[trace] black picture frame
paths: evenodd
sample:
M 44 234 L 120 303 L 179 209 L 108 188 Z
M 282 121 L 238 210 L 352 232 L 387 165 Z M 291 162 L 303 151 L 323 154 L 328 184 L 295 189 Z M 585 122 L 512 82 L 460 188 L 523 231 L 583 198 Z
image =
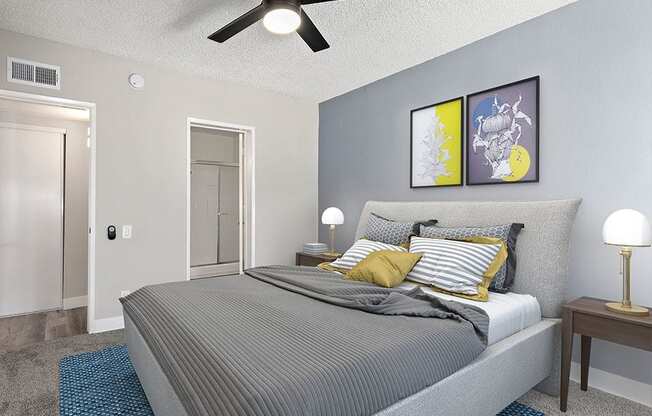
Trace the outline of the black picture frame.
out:
M 464 177 L 465 173 L 464 166 L 464 153 L 465 131 L 465 114 L 464 96 L 453 98 L 414 109 L 410 111 L 410 165 L 410 189 L 416 189 L 439 188 L 456 187 L 460 187 L 464 185 Z M 413 180 L 414 156 L 413 152 L 414 126 L 414 113 L 431 108 L 432 108 L 455 101 L 460 101 L 460 161 L 460 184 L 428 185 L 414 185 Z
M 521 184 L 524 183 L 538 183 L 540 178 L 540 160 L 539 156 L 540 150 L 540 126 L 541 122 L 540 113 L 540 76 L 538 75 L 516 81 L 466 95 L 466 115 L 465 126 L 467 133 L 464 146 L 466 151 L 465 158 L 465 184 L 469 186 L 486 185 Z M 491 181 L 471 181 L 470 176 L 470 172 L 472 165 L 470 159 L 470 155 L 472 147 L 471 141 L 473 137 L 472 130 L 469 126 L 472 126 L 472 111 L 471 107 L 474 97 L 513 87 L 517 85 L 533 82 L 535 83 L 535 114 L 534 137 L 534 148 L 535 152 L 534 165 L 535 171 L 534 178 L 530 179 L 511 181 L 489 180 Z

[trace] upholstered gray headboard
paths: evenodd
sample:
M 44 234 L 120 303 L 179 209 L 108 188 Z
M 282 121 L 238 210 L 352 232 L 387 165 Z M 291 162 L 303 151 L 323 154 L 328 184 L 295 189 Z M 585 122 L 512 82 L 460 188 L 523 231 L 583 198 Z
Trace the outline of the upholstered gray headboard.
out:
M 369 201 L 365 205 L 361 214 L 356 234 L 356 239 L 364 236 L 369 214 L 372 212 L 387 218 L 398 220 L 416 220 L 437 219 L 440 226 L 483 226 L 519 222 L 526 225 L 518 237 L 517 248 L 517 267 L 513 292 L 530 294 L 536 297 L 541 306 L 543 317 L 556 318 L 560 316 L 568 279 L 569 250 L 571 230 L 581 199 L 566 200 L 519 202 L 390 202 Z

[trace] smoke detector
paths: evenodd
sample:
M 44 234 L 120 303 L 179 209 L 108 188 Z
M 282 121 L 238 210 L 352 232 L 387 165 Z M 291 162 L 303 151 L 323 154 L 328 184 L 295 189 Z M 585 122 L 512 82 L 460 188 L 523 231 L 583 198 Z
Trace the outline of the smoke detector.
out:
M 128 80 L 129 84 L 132 88 L 136 90 L 140 90 L 144 89 L 145 83 L 145 79 L 143 75 L 137 73 L 133 73 L 129 75 Z

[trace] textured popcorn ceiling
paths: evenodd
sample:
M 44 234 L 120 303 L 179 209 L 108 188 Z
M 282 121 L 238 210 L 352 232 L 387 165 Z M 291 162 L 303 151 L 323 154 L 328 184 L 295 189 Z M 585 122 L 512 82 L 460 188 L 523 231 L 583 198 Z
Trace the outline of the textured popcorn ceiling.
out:
M 304 7 L 331 45 L 330 49 L 314 54 L 296 34 L 281 36 L 268 33 L 259 22 L 223 44 L 217 44 L 205 38 L 215 30 L 258 4 L 258 0 L 3 0 L 0 4 L 0 28 L 96 50 L 145 62 L 160 64 L 183 71 L 323 101 L 415 65 L 517 24 L 568 4 L 575 0 L 342 0 Z

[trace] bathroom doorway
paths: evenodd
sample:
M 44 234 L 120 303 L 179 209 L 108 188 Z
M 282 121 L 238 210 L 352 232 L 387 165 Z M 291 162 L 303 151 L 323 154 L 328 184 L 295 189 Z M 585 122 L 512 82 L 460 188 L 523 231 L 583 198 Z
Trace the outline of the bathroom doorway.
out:
M 251 154 L 253 143 L 253 129 L 228 126 L 217 122 L 197 121 L 190 120 L 188 125 L 189 131 L 189 162 L 188 251 L 189 279 L 237 274 L 252 264 L 251 255 L 252 182 L 253 159 Z

